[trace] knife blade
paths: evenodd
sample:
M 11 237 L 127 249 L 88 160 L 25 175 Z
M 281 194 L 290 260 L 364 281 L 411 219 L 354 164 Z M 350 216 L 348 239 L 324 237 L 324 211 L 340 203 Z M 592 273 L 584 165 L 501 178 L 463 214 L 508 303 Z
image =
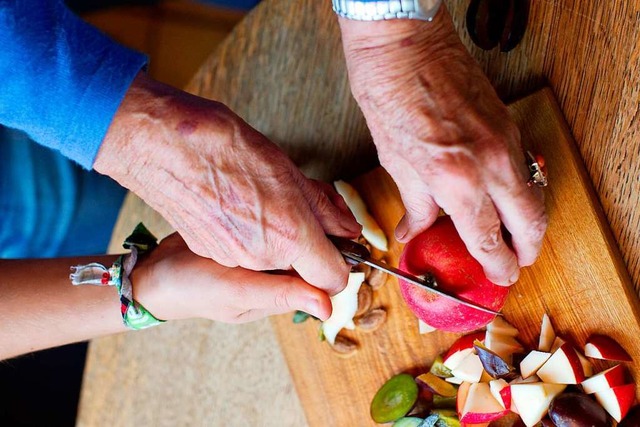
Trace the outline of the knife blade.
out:
M 489 309 L 449 294 L 439 288 L 434 276 L 430 274 L 420 277 L 413 275 L 391 266 L 372 257 L 369 250 L 363 245 L 348 239 L 336 236 L 328 236 L 329 239 L 341 253 L 346 260 L 352 264 L 357 264 L 361 263 L 377 269 L 403 280 L 406 282 L 465 306 L 497 316 L 502 316 L 502 313 Z

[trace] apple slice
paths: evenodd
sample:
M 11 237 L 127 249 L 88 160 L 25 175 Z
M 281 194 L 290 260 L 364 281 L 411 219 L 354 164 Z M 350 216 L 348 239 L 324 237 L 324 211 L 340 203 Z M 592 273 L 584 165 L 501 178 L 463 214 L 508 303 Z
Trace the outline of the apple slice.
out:
M 537 424 L 547 414 L 551 401 L 567 387 L 561 384 L 550 384 L 539 382 L 536 383 L 518 384 L 510 385 L 512 402 L 516 407 L 521 418 L 527 427 L 531 427 Z
M 489 382 L 490 390 L 492 394 L 498 403 L 505 409 L 510 408 L 511 406 L 511 394 L 510 385 L 503 379 L 497 379 Z
M 553 353 L 559 349 L 560 347 L 566 343 L 566 341 L 561 338 L 557 336 L 556 337 L 551 347 L 551 348 L 550 352 Z
M 591 362 L 584 356 L 578 351 L 576 349 L 576 352 L 580 360 L 583 370 L 585 377 L 591 377 L 593 374 L 593 366 Z
M 485 331 L 481 331 L 462 336 L 457 339 L 451 346 L 443 358 L 443 363 L 448 369 L 455 369 L 464 358 L 474 351 L 474 340 L 484 341 L 485 337 Z
M 462 382 L 458 390 L 458 393 L 456 403 L 456 410 L 459 418 L 460 418 L 465 405 L 471 384 L 466 382 Z M 462 422 L 464 423 L 460 423 L 461 427 L 488 427 L 490 423 L 471 424 Z
M 585 347 L 585 355 L 592 358 L 617 361 L 631 362 L 632 358 L 624 349 L 620 344 L 611 338 L 605 335 L 592 335 L 587 340 Z
M 601 372 L 585 380 L 581 384 L 586 394 L 591 394 L 611 388 L 623 385 L 625 384 L 625 371 L 623 366 L 619 364 L 611 368 Z
M 476 383 L 480 381 L 482 374 L 484 370 L 482 363 L 478 355 L 474 353 L 470 353 L 464 358 L 456 368 L 451 370 L 453 376 L 463 380 L 464 381 L 472 383 Z
M 635 384 L 626 384 L 597 392 L 594 394 L 596 399 L 600 404 L 616 421 L 620 422 L 625 416 L 631 407 L 635 399 Z
M 504 335 L 515 337 L 519 334 L 519 331 L 502 317 L 497 316 L 487 325 L 486 330 L 495 334 Z
M 355 327 L 353 319 L 358 307 L 358 293 L 361 286 L 365 279 L 365 274 L 362 272 L 351 272 L 349 275 L 347 285 L 341 292 L 331 297 L 332 309 L 332 313 L 330 317 L 322 323 L 322 332 L 327 341 L 332 345 L 335 343 L 335 338 L 342 328 L 352 329 Z
M 343 198 L 345 202 L 353 214 L 357 222 L 362 225 L 362 234 L 367 241 L 373 246 L 378 249 L 385 252 L 389 249 L 387 239 L 383 231 L 377 222 L 368 211 L 365 203 L 355 188 L 344 181 L 340 180 L 334 182 L 335 189 Z
M 579 384 L 585 379 L 582 365 L 576 351 L 569 343 L 565 343 L 554 353 L 551 356 L 541 368 L 537 371 L 537 375 L 543 382 L 557 384 Z
M 418 319 L 419 333 L 421 335 L 433 332 L 437 330 L 436 328 L 432 327 L 425 322 L 420 319 Z
M 530 383 L 541 382 L 540 378 L 536 375 L 533 375 L 525 379 L 520 376 L 509 382 L 510 385 L 517 384 L 523 384 Z
M 551 353 L 532 350 L 521 362 L 520 365 L 520 370 L 522 378 L 525 379 L 535 374 L 545 363 L 551 356 Z
M 466 423 L 479 423 L 490 422 L 506 415 L 509 411 L 502 407 L 498 401 L 493 396 L 490 390 L 490 386 L 486 383 L 475 383 L 470 385 L 466 401 L 461 416 L 460 421 Z
M 541 330 L 538 347 L 538 350 L 544 352 L 551 352 L 551 349 L 556 336 L 555 332 L 550 320 L 549 316 L 545 313 L 542 319 Z
M 445 378 L 445 381 L 450 382 L 448 383 L 459 385 L 463 383 L 463 380 L 459 378 L 455 377 L 449 377 Z
M 485 336 L 485 345 L 487 348 L 495 353 L 508 363 L 511 363 L 513 354 L 517 352 L 521 352 L 525 350 L 522 346 L 513 336 L 497 334 L 488 331 Z

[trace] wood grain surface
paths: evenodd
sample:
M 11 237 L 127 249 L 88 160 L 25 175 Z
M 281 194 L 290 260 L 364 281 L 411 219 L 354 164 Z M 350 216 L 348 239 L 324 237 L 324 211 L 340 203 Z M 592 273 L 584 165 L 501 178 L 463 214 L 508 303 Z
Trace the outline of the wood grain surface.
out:
M 532 0 L 528 31 L 519 47 L 507 54 L 481 51 L 473 46 L 464 30 L 464 15 L 468 1 L 446 1 L 465 44 L 482 65 L 504 100 L 511 100 L 546 84 L 552 88 L 568 123 L 636 288 L 640 291 L 640 140 L 639 100 L 640 92 L 640 2 L 610 2 L 605 5 L 595 0 Z M 188 87 L 188 91 L 227 103 L 246 120 L 282 146 L 309 176 L 326 179 L 353 177 L 375 166 L 374 150 L 365 123 L 349 91 L 337 24 L 328 0 L 264 0 L 240 24 L 203 65 Z M 241 332 L 205 322 L 184 322 L 183 326 L 166 325 L 155 330 L 96 340 L 90 345 L 78 425 L 237 426 L 304 426 L 300 403 L 291 391 L 291 380 L 271 329 L 266 322 Z M 125 235 L 136 218 L 156 218 L 143 203 L 129 195 L 114 235 Z M 389 364 L 381 360 L 369 368 L 389 373 Z M 137 349 L 151 346 L 156 357 L 152 359 Z M 243 381 L 258 383 L 264 392 L 244 386 Z M 589 299 L 577 298 L 578 304 L 593 304 Z M 267 357 L 267 368 L 260 364 L 260 357 Z M 565 172 L 553 171 L 554 181 Z M 218 359 L 218 353 L 235 356 Z M 255 351 L 250 346 L 259 338 Z
M 553 184 L 545 190 L 546 204 L 550 219 L 540 258 L 533 267 L 524 269 L 518 283 L 512 288 L 502 313 L 521 331 L 520 340 L 530 349 L 536 348 L 543 313 L 548 313 L 559 334 L 581 348 L 591 333 L 603 333 L 615 338 L 629 351 L 636 363 L 628 365 L 637 380 L 640 369 L 640 305 L 612 236 L 569 131 L 550 91 L 544 90 L 509 107 L 522 132 L 524 145 L 533 151 L 544 155 Z M 310 321 L 303 325 L 292 325 L 291 316 L 274 317 L 273 322 L 310 426 L 376 426 L 369 416 L 370 401 L 377 390 L 390 376 L 400 372 L 423 373 L 437 355 L 445 351 L 459 335 L 437 332 L 421 336 L 418 332 L 417 320 L 404 304 L 395 279 L 389 278 L 385 287 L 376 292 L 376 306 L 385 307 L 389 312 L 388 322 L 374 333 L 344 331 L 345 335 L 361 344 L 359 350 L 351 357 L 343 359 L 328 344 L 317 340 L 318 323 Z M 353 181 L 370 210 L 388 236 L 393 236 L 394 227 L 405 212 L 393 181 L 383 169 L 379 168 Z M 403 245 L 393 241 L 385 257 L 393 266 L 397 264 Z

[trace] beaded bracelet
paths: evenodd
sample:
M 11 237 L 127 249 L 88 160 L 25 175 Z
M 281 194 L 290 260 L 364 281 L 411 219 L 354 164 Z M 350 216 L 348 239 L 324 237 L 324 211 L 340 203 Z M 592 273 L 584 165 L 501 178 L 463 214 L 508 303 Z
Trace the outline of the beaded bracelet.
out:
M 131 235 L 125 239 L 123 246 L 132 252 L 119 256 L 110 269 L 99 263 L 93 263 L 71 267 L 72 271 L 70 277 L 72 285 L 82 285 L 115 286 L 119 295 L 121 306 L 121 312 L 124 325 L 129 328 L 135 330 L 143 329 L 160 324 L 165 321 L 158 319 L 133 298 L 132 284 L 129 277 L 139 258 L 154 249 L 157 245 L 157 240 L 141 222 L 136 227 Z

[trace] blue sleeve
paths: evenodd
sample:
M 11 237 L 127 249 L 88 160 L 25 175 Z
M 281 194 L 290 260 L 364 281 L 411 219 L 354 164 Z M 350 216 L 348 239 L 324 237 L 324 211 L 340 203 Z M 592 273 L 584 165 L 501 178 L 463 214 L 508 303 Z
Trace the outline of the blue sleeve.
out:
M 60 0 L 0 0 L 0 124 L 24 131 L 38 143 L 60 151 L 63 155 L 90 169 L 103 139 L 116 111 L 135 76 L 147 64 L 146 56 L 121 46 L 76 16 Z

